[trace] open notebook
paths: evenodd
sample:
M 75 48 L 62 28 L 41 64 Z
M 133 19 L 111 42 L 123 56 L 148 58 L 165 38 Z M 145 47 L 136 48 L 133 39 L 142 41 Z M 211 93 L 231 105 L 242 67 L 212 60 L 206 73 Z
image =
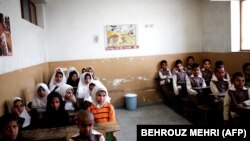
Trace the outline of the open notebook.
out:
M 242 103 L 246 104 L 248 107 L 250 104 L 250 100 L 247 100 Z

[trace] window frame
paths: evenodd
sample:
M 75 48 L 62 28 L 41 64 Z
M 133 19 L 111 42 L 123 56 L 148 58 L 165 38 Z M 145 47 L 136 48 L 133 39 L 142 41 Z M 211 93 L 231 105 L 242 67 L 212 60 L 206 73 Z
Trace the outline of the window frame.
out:
M 30 22 L 30 23 L 34 23 L 33 24 L 38 26 L 37 17 L 37 12 L 35 3 L 31 0 L 20 0 L 21 12 L 22 18 Z M 28 12 L 28 18 L 29 18 L 28 20 L 25 16 L 25 12 Z M 26 4 L 27 2 L 27 5 L 24 5 L 24 3 Z M 27 8 L 29 9 L 25 9 L 25 7 Z M 34 17 L 31 16 L 34 15 Z M 27 1 L 26 3 L 24 2 Z M 33 9 L 35 10 L 32 10 Z
M 243 19 L 242 21 L 243 17 L 243 4 L 245 0 L 240 0 L 240 28 L 239 26 L 240 30 L 239 28 L 240 32 L 240 51 L 243 52 L 249 52 L 250 51 L 250 47 L 249 49 L 243 49 L 243 43 L 242 45 L 243 37 Z

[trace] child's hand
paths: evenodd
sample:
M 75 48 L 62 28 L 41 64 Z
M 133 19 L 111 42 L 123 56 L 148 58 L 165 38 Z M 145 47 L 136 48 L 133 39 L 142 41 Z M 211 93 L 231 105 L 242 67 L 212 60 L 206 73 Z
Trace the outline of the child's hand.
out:
M 242 105 L 245 107 L 247 107 L 247 104 L 243 102 Z
M 240 108 L 245 106 L 244 105 L 243 103 L 242 103 L 236 105 Z
M 21 114 L 21 112 L 18 112 L 20 111 L 16 108 L 14 108 L 12 109 L 13 113 L 14 113 L 18 116 L 22 115 Z
M 25 108 L 28 113 L 31 112 L 31 109 L 25 106 Z
M 75 96 L 73 94 L 70 99 L 72 101 L 75 103 L 77 102 Z

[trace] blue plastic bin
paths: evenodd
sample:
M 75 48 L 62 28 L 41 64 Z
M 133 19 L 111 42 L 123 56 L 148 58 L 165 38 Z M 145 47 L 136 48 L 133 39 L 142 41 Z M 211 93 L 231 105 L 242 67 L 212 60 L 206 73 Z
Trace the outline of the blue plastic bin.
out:
M 125 97 L 126 109 L 131 110 L 136 110 L 137 108 L 137 94 L 129 93 L 130 94 L 126 94 Z

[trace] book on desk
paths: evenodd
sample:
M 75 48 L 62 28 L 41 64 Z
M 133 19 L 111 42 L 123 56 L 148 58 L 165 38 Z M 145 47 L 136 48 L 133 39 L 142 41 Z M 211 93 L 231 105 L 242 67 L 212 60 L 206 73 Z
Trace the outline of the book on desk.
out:
M 243 102 L 245 105 L 250 106 L 250 100 L 247 100 Z

